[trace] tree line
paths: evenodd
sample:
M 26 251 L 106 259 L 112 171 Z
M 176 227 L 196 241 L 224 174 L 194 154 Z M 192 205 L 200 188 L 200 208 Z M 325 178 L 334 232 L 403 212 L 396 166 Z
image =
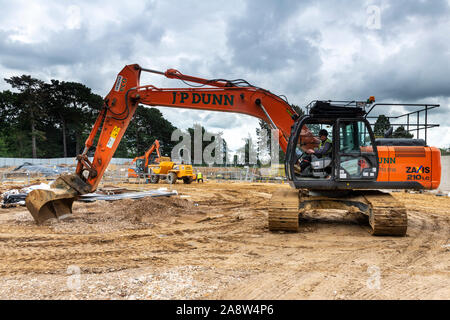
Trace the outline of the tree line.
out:
M 57 80 L 52 80 L 48 83 L 27 75 L 15 76 L 5 80 L 15 91 L 6 90 L 0 93 L 0 157 L 63 157 L 74 156 L 84 143 L 83 138 L 86 138 L 91 124 L 103 102 L 101 97 L 92 93 L 90 89 L 82 84 L 73 82 L 61 82 Z
M 379 115 L 375 123 L 374 124 L 374 133 L 377 138 L 381 138 L 385 136 L 385 134 L 391 127 L 392 126 L 389 120 L 389 118 L 384 115 Z M 414 136 L 401 125 L 396 128 L 392 133 L 392 137 L 395 138 L 413 138 Z
M 23 75 L 3 79 L 11 86 L 11 90 L 0 91 L 0 157 L 39 158 L 74 157 L 84 149 L 84 144 L 103 105 L 103 98 L 95 93 L 88 87 L 81 83 L 52 80 L 48 83 L 28 75 Z M 171 122 L 164 118 L 159 109 L 146 107 L 139 105 L 115 153 L 114 157 L 131 158 L 142 155 L 153 143 L 156 138 L 161 141 L 161 152 L 170 156 L 172 149 L 178 142 L 171 140 L 173 131 L 177 129 Z M 194 128 L 186 130 L 193 138 Z M 88 154 L 92 157 L 94 150 L 90 150 Z M 207 132 L 202 126 L 203 135 Z M 226 141 L 223 148 L 226 149 Z
M 99 112 L 103 106 L 103 99 L 82 83 L 52 80 L 48 83 L 27 75 L 22 75 L 4 79 L 14 91 L 8 90 L 0 92 L 0 157 L 37 158 L 74 157 L 83 150 L 85 141 Z M 162 149 L 164 153 L 169 153 L 174 144 L 171 140 L 171 133 L 176 129 L 162 114 L 158 109 L 139 106 L 114 156 L 130 158 L 143 154 L 156 138 L 164 142 Z
M 103 101 L 102 97 L 92 92 L 90 88 L 81 83 L 52 80 L 48 83 L 27 75 L 22 75 L 4 79 L 14 91 L 8 90 L 0 91 L 0 157 L 39 158 L 74 157 L 83 150 L 85 141 L 99 112 L 103 106 Z M 164 117 L 158 109 L 146 107 L 139 105 L 133 118 L 116 152 L 114 157 L 132 158 L 142 155 L 156 139 L 162 141 L 162 153 L 170 155 L 172 148 L 179 142 L 171 140 L 172 134 L 176 127 Z M 389 119 L 381 114 L 374 126 L 375 135 L 381 137 L 390 126 Z M 411 134 L 402 127 L 398 127 L 393 133 L 393 137 L 399 137 L 412 138 Z M 251 137 L 244 139 L 245 164 L 249 164 L 250 142 Z M 227 142 L 223 140 L 224 161 L 237 165 L 237 157 L 227 160 Z M 267 123 L 260 121 L 260 126 L 257 130 L 257 139 L 260 140 L 262 131 L 270 129 Z M 261 143 L 256 151 L 258 158 L 257 165 L 261 163 L 259 157 L 262 152 L 271 150 L 270 139 L 264 149 L 260 151 Z M 291 105 L 299 115 L 305 114 L 299 106 Z M 280 163 L 284 162 L 284 154 L 280 149 L 279 155 Z M 194 126 L 188 132 L 194 141 Z M 202 151 L 211 142 L 203 141 Z M 207 132 L 205 128 L 201 127 L 202 136 Z M 191 154 L 192 164 L 195 156 Z

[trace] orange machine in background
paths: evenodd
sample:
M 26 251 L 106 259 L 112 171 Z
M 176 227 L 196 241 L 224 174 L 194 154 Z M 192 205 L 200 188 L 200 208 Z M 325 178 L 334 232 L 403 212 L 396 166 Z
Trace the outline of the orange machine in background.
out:
M 192 165 L 186 164 L 177 164 L 172 161 L 170 157 L 162 157 L 160 151 L 160 142 L 156 140 L 143 156 L 137 157 L 133 159 L 132 164 L 135 163 L 135 167 L 128 168 L 128 178 L 144 178 L 147 183 L 158 183 L 160 179 L 166 179 L 167 182 L 171 184 L 176 183 L 177 180 L 183 180 L 184 184 L 189 184 L 194 180 L 196 176 L 193 172 Z M 156 157 L 152 154 L 156 151 Z
M 132 164 L 135 164 L 135 167 L 128 168 L 128 178 L 134 178 L 143 177 L 145 172 L 146 174 L 149 163 L 159 163 L 161 159 L 166 160 L 171 158 L 165 157 L 161 157 L 160 148 L 160 144 L 159 140 L 155 140 L 154 142 L 146 152 L 143 156 L 137 157 L 133 159 Z M 156 152 L 157 157 L 153 157 L 153 152 Z

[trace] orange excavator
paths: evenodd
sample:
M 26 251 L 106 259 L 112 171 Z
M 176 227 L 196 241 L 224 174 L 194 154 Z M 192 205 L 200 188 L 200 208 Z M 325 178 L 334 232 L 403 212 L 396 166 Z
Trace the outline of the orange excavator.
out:
M 128 178 L 137 178 L 143 176 L 144 173 L 147 173 L 145 168 L 148 168 L 149 163 L 159 163 L 161 160 L 166 161 L 170 161 L 170 157 L 161 157 L 160 150 L 160 144 L 159 140 L 155 140 L 154 142 L 146 152 L 143 156 L 133 158 L 132 164 L 136 164 L 134 168 L 128 168 Z M 151 159 L 153 152 L 156 152 L 157 156 L 156 158 Z
M 177 164 L 172 161 L 170 157 L 163 157 L 160 153 L 160 144 L 158 140 L 155 140 L 151 147 L 146 152 L 143 156 L 137 157 L 133 159 L 132 163 L 136 163 L 135 168 L 128 168 L 128 178 L 145 178 L 146 183 L 158 183 L 161 178 L 165 178 L 169 184 L 174 184 L 178 180 L 183 180 L 184 184 L 189 184 L 195 180 L 196 176 L 193 172 L 192 164 Z M 153 151 L 156 151 L 157 157 L 152 157 Z
M 160 106 L 229 112 L 247 114 L 263 120 L 273 129 L 278 130 L 279 145 L 286 154 L 285 167 L 291 190 L 283 188 L 273 195 L 268 214 L 268 225 L 270 230 L 298 231 L 299 215 L 306 210 L 332 208 L 357 210 L 368 216 L 371 233 L 375 235 L 405 235 L 407 228 L 407 216 L 405 207 L 392 196 L 380 189 L 435 189 L 439 186 L 441 170 L 439 149 L 427 146 L 422 139 L 376 139 L 367 116 L 377 104 L 372 99 L 366 102 L 354 101 L 315 101 L 308 105 L 308 113 L 300 116 L 283 97 L 274 94 L 267 90 L 254 86 L 243 80 L 205 79 L 185 75 L 171 68 L 165 72 L 146 69 L 136 64 L 125 66 L 118 75 L 113 87 L 104 100 L 104 105 L 85 144 L 85 149 L 77 158 L 78 164 L 74 174 L 60 176 L 52 185 L 50 190 L 34 190 L 26 197 L 26 205 L 38 224 L 50 218 L 60 218 L 72 212 L 72 203 L 79 195 L 95 191 L 138 105 Z M 151 72 L 188 83 L 193 82 L 202 86 L 193 88 L 159 88 L 153 85 L 139 85 L 141 72 Z M 87 152 L 92 145 L 96 134 L 101 129 L 100 135 L 92 162 L 88 159 Z M 329 148 L 326 154 L 320 152 L 323 146 L 318 136 L 326 130 Z M 301 164 L 309 162 L 306 168 Z M 408 114 L 408 130 L 410 124 Z

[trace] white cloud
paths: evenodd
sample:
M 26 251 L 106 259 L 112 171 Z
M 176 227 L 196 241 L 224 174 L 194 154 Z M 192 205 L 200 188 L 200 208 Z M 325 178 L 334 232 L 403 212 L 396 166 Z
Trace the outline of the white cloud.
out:
M 67 19 L 65 24 L 67 28 L 72 29 L 79 29 L 81 26 L 81 10 L 79 6 L 71 5 L 68 8 L 68 10 Z

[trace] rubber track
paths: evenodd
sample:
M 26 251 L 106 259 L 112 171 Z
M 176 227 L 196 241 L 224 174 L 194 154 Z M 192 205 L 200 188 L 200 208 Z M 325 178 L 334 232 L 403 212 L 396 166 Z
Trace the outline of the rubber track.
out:
M 277 190 L 272 196 L 271 202 L 269 210 L 268 221 L 269 231 L 281 231 L 298 232 L 299 222 L 299 194 L 298 190 Z
M 358 192 L 360 201 L 364 200 L 365 204 L 369 206 L 368 215 L 371 228 L 369 232 L 373 235 L 392 236 L 402 236 L 406 235 L 407 227 L 407 211 L 403 204 L 397 200 L 390 194 L 375 190 L 369 191 Z M 269 210 L 268 223 L 270 231 L 283 231 L 298 232 L 299 224 L 298 220 L 299 214 L 299 194 L 298 190 L 280 190 L 273 194 Z M 329 199 L 323 198 L 324 201 L 331 201 L 334 199 Z M 352 201 L 358 198 L 351 197 Z
M 371 233 L 373 235 L 398 236 L 402 236 L 406 235 L 407 227 L 407 212 L 405 206 L 390 194 L 379 191 L 372 191 L 368 192 L 364 192 L 363 195 L 370 205 L 371 209 L 369 211 L 369 222 L 372 228 Z

